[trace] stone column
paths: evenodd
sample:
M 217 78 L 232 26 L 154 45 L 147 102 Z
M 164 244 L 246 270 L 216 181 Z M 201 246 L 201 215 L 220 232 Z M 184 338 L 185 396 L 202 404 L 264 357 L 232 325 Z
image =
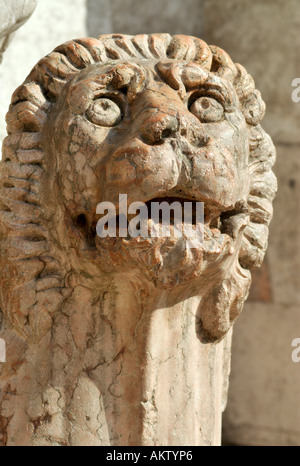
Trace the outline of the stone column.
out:
M 260 264 L 265 253 L 276 180 L 271 170 L 275 156 L 274 146 L 260 125 L 265 107 L 251 77 L 222 50 L 193 37 L 163 34 L 129 36 L 117 34 L 67 42 L 41 60 L 14 94 L 7 117 L 8 135 L 4 142 L 4 156 L 1 165 L 0 237 L 1 243 L 1 304 L 3 315 L 0 337 L 7 343 L 7 362 L 1 365 L 0 425 L 3 445 L 220 445 L 221 415 L 226 402 L 230 354 L 231 327 L 242 309 L 251 281 L 250 269 Z M 153 203 L 163 204 L 165 208 L 196 209 L 199 202 L 204 203 L 204 221 L 201 229 L 198 216 L 184 217 L 184 224 L 195 237 L 192 244 L 186 231 L 182 232 L 175 221 L 169 221 L 169 234 L 161 234 L 162 221 L 153 214 Z M 115 226 L 109 222 L 107 237 L 99 226 L 105 219 L 97 214 L 101 202 L 110 203 L 117 216 Z M 135 212 L 142 201 L 149 216 L 138 228 Z M 127 205 L 119 201 L 126 193 Z M 132 234 L 134 224 L 139 233 Z

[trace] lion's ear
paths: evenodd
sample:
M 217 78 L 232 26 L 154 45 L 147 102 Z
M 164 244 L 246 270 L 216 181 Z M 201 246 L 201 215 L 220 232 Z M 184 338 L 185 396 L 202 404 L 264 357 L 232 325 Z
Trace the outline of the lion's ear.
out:
M 254 127 L 249 127 L 250 141 L 250 153 L 249 162 L 250 184 L 250 193 L 248 199 L 248 204 L 250 216 L 250 223 L 245 229 L 239 257 L 240 263 L 245 269 L 249 269 L 260 266 L 263 260 L 267 247 L 268 242 L 269 224 L 271 220 L 273 211 L 272 202 L 276 193 L 277 187 L 277 181 L 272 169 L 276 156 L 276 151 L 271 139 L 259 125 Z

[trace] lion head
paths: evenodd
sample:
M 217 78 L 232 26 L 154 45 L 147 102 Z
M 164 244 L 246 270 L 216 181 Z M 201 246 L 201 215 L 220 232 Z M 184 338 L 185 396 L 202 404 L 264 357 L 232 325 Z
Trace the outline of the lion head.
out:
M 72 41 L 58 47 L 36 65 L 24 83 L 15 91 L 7 117 L 8 135 L 4 142 L 1 182 L 1 300 L 6 314 L 13 326 L 25 336 L 43 335 L 51 326 L 51 316 L 57 312 L 68 295 L 69 283 L 74 272 L 101 284 L 105 278 L 121 274 L 139 275 L 159 289 L 170 290 L 170 302 L 191 293 L 202 295 L 198 318 L 202 334 L 207 341 L 216 341 L 223 337 L 238 315 L 247 296 L 251 280 L 250 269 L 261 264 L 267 245 L 268 227 L 272 214 L 272 202 L 276 189 L 276 179 L 271 169 L 275 158 L 275 150 L 271 140 L 259 124 L 264 114 L 265 107 L 252 79 L 241 65 L 234 64 L 225 52 L 194 37 L 162 34 L 136 36 L 110 35 Z M 154 200 L 203 202 L 205 207 L 204 241 L 191 251 L 186 248 L 186 238 L 165 238 L 99 238 L 96 233 L 97 205 L 103 201 L 113 202 L 118 212 L 118 200 L 121 193 L 127 193 L 129 203 L 140 202 L 150 203 Z

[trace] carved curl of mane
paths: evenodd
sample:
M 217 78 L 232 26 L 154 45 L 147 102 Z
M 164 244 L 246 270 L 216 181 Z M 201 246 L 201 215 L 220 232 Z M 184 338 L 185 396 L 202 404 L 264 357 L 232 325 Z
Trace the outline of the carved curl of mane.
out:
M 249 169 L 251 180 L 251 187 L 248 202 L 251 221 L 244 231 L 239 257 L 241 268 L 248 269 L 261 264 L 267 245 L 268 227 L 272 214 L 272 202 L 276 189 L 276 180 L 271 168 L 275 159 L 275 150 L 271 140 L 259 124 L 264 115 L 265 107 L 251 77 L 241 65 L 235 64 L 223 50 L 214 46 L 209 47 L 205 42 L 193 37 L 163 34 L 133 36 L 119 35 L 104 35 L 96 39 L 90 38 L 71 41 L 57 47 L 54 51 L 38 62 L 23 84 L 14 92 L 6 121 L 8 133 L 3 145 L 3 160 L 1 164 L 0 181 L 1 194 L 0 201 L 1 219 L 0 230 L 1 252 L 0 264 L 1 270 L 1 284 L 0 305 L 4 303 L 6 317 L 17 331 L 28 338 L 40 338 L 51 326 L 53 313 L 58 310 L 67 294 L 67 281 L 71 270 L 67 256 L 56 242 L 52 231 L 51 212 L 56 206 L 45 206 L 43 190 L 48 171 L 42 140 L 42 133 L 49 109 L 58 98 L 66 84 L 74 75 L 90 65 L 123 59 L 173 59 L 192 61 L 234 83 L 240 102 L 240 106 L 248 125 L 250 149 Z M 218 292 L 218 298 L 207 296 L 202 299 L 207 313 L 211 305 L 216 305 L 216 301 L 227 302 L 232 309 L 230 320 L 234 320 L 234 315 L 242 305 L 245 299 L 233 306 L 232 301 L 236 295 L 230 288 L 237 286 L 237 280 L 232 276 L 224 280 Z

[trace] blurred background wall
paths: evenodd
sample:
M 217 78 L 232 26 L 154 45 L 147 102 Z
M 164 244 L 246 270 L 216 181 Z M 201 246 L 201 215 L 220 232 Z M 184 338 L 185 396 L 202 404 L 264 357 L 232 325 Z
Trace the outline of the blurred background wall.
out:
M 300 117 L 300 105 L 291 101 L 292 80 L 300 76 L 300 0 L 75 0 L 40 0 L 32 17 L 17 33 L 5 55 L 0 70 L 0 141 L 5 135 L 4 116 L 7 110 L 12 92 L 24 79 L 36 62 L 60 43 L 73 38 L 112 32 L 134 34 L 138 33 L 161 32 L 188 34 L 201 37 L 209 43 L 223 47 L 235 61 L 243 64 L 252 75 L 267 104 L 267 112 L 263 125 L 273 138 L 278 151 L 278 158 L 275 170 L 279 183 L 279 189 L 274 205 L 274 218 L 271 225 L 269 247 L 263 267 L 253 274 L 253 285 L 243 313 L 234 328 L 232 363 L 228 404 L 224 417 L 223 438 L 225 444 L 258 445 L 300 445 L 300 365 L 291 361 L 292 340 L 300 337 Z

